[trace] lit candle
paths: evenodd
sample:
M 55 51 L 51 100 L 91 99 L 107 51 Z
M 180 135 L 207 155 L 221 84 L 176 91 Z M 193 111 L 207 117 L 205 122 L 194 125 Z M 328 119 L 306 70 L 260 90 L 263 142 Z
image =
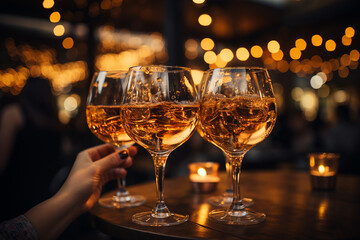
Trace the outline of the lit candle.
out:
M 218 163 L 206 162 L 195 162 L 197 163 L 193 163 L 189 164 L 189 168 L 190 172 L 189 175 L 189 179 L 192 184 L 192 187 L 195 192 L 208 193 L 214 191 L 220 179 L 218 176 L 218 169 L 219 165 Z
M 201 167 L 196 171 L 198 172 L 190 174 L 190 181 L 195 182 L 219 182 L 220 178 L 214 175 L 208 175 L 206 169 L 202 167 Z
M 309 160 L 310 172 L 312 188 L 319 190 L 331 190 L 335 188 L 336 181 L 336 177 L 338 166 L 338 161 L 340 156 L 338 154 L 330 153 L 313 153 L 309 155 Z

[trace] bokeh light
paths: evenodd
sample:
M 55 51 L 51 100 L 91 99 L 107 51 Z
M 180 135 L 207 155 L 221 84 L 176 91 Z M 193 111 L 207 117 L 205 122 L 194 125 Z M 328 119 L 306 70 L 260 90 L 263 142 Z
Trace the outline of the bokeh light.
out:
M 208 64 L 214 64 L 216 61 L 216 53 L 212 51 L 207 51 L 206 53 L 205 51 L 204 57 L 204 61 Z
M 52 0 L 44 0 L 43 2 L 43 6 L 45 9 L 49 9 L 53 7 L 54 5 L 54 1 Z
M 65 32 L 65 30 L 64 26 L 60 24 L 60 25 L 55 26 L 53 30 L 54 35 L 57 36 L 62 36 Z
M 202 39 L 202 40 L 200 44 L 203 49 L 207 51 L 211 50 L 213 49 L 215 45 L 213 40 L 209 38 L 206 38 Z
M 257 45 L 255 45 L 250 49 L 251 55 L 255 58 L 259 58 L 263 55 L 263 51 L 261 47 Z
M 336 48 L 336 44 L 334 40 L 330 39 L 325 42 L 325 47 L 327 51 L 334 51 Z
M 70 37 L 68 37 L 64 39 L 62 43 L 63 47 L 66 49 L 71 49 L 73 47 L 74 43 L 73 39 Z
M 236 57 L 241 61 L 246 61 L 249 57 L 250 55 L 248 50 L 244 47 L 241 47 L 237 49 L 236 53 Z
M 49 18 L 50 22 L 55 23 L 59 22 L 61 18 L 61 16 L 59 12 L 56 11 L 52 13 Z
M 345 30 L 345 35 L 350 38 L 354 37 L 355 33 L 355 32 L 354 28 L 350 27 L 347 27 Z
M 295 47 L 302 51 L 304 51 L 306 49 L 307 45 L 306 41 L 304 39 L 300 38 L 296 40 L 295 43 Z
M 322 37 L 320 35 L 316 34 L 317 35 L 313 35 L 311 39 L 311 41 L 314 47 L 315 45 L 316 47 L 321 46 L 321 45 L 323 41 Z
M 289 52 L 290 56 L 292 59 L 296 60 L 300 59 L 301 55 L 301 51 L 297 48 L 295 47 L 289 50 L 291 51 Z
M 199 16 L 198 21 L 200 25 L 205 26 L 209 26 L 211 24 L 212 20 L 211 16 L 207 14 L 203 14 Z
M 233 52 L 229 49 L 227 48 L 225 48 L 221 50 L 219 54 L 221 59 L 226 62 L 230 62 L 232 60 L 234 56 Z
M 267 47 L 270 53 L 275 53 L 279 51 L 280 49 L 280 45 L 276 40 L 272 40 L 268 43 Z

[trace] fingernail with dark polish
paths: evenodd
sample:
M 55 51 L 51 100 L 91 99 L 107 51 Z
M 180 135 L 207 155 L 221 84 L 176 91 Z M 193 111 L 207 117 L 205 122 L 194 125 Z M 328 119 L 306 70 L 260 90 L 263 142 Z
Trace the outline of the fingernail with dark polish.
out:
M 126 159 L 129 155 L 127 151 L 123 151 L 119 153 L 119 157 L 122 159 Z

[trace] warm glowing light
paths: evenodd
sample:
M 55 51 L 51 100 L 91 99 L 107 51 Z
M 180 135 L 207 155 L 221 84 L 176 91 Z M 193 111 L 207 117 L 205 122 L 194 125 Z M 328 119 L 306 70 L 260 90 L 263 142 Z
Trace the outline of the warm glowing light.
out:
M 289 64 L 286 60 L 282 60 L 278 62 L 277 65 L 278 70 L 283 73 L 287 72 L 289 69 Z
M 350 57 L 351 61 L 358 61 L 359 59 L 359 55 L 360 55 L 358 50 L 355 49 L 350 52 Z
M 50 16 L 49 18 L 50 22 L 55 23 L 59 22 L 61 18 L 61 17 L 60 13 L 56 11 L 57 12 L 53 12 Z
M 70 96 L 66 98 L 64 102 L 64 108 L 65 110 L 70 112 L 75 110 L 78 107 L 76 99 L 72 96 Z
M 336 44 L 334 40 L 330 39 L 325 42 L 325 47 L 327 51 L 334 51 L 336 48 Z
M 261 47 L 257 45 L 255 45 L 250 49 L 251 55 L 255 58 L 259 58 L 263 55 L 263 51 Z
M 295 60 L 300 59 L 301 55 L 301 51 L 297 48 L 295 47 L 289 50 L 291 51 L 289 53 L 291 58 Z
M 246 61 L 249 57 L 250 55 L 248 50 L 244 47 L 241 47 L 237 49 L 236 53 L 236 57 L 241 61 Z
M 54 5 L 54 1 L 52 0 L 44 0 L 43 3 L 43 7 L 47 9 L 49 9 L 53 7 Z
M 334 98 L 335 102 L 340 103 L 345 103 L 348 99 L 348 95 L 346 91 L 343 90 L 339 90 L 334 93 Z
M 202 39 L 202 40 L 200 44 L 203 49 L 207 51 L 211 50 L 213 49 L 215 45 L 213 40 L 209 38 L 206 38 Z
M 280 49 L 280 45 L 276 40 L 273 40 L 269 41 L 269 42 L 267 46 L 270 53 L 275 53 L 279 51 Z
M 216 59 L 215 65 L 220 68 L 224 67 L 226 66 L 228 62 L 222 60 L 222 59 L 219 54 L 218 56 L 217 54 Z
M 216 62 L 217 57 L 215 53 L 216 52 L 211 51 L 207 51 L 206 53 L 205 51 L 204 57 L 204 61 L 208 64 L 212 64 Z
M 212 20 L 211 16 L 207 14 L 203 14 L 199 16 L 198 21 L 200 25 L 205 26 L 209 26 L 211 24 Z
M 279 50 L 275 53 L 271 53 L 272 58 L 276 61 L 280 61 L 282 60 L 284 55 L 282 51 L 283 50 Z
M 315 35 L 313 35 L 311 39 L 312 44 L 315 46 L 320 46 L 322 44 L 323 40 L 321 36 L 317 34 Z
M 352 38 L 354 36 L 355 32 L 354 28 L 350 27 L 347 27 L 345 30 L 345 35 L 350 38 Z
M 318 75 L 315 75 L 311 78 L 310 83 L 310 84 L 313 89 L 318 89 L 322 86 L 323 82 L 322 78 Z
M 325 167 L 322 165 L 321 164 L 318 168 L 319 173 L 324 173 L 325 171 Z
M 200 176 L 204 176 L 203 177 L 207 175 L 207 173 L 205 169 L 203 168 L 199 168 L 197 171 L 197 172 Z
M 194 0 L 192 1 L 196 4 L 202 4 L 206 1 L 204 0 Z
M 302 51 L 306 49 L 307 45 L 306 41 L 304 39 L 300 38 L 296 40 L 295 43 L 295 47 Z
M 323 72 L 318 72 L 317 75 L 321 77 L 322 81 L 322 85 L 323 84 L 327 81 L 327 75 Z
M 342 37 L 342 43 L 344 46 L 348 46 L 351 45 L 352 41 L 352 38 L 348 37 L 345 35 Z
M 298 101 L 300 101 L 302 97 L 304 94 L 304 93 L 303 89 L 299 87 L 294 87 L 296 88 L 293 88 L 291 92 L 291 98 L 292 96 L 293 100 Z
M 199 85 L 201 81 L 203 75 L 203 71 L 199 70 L 192 69 L 191 72 L 192 77 L 195 85 Z
M 62 43 L 63 47 L 66 49 L 71 49 L 73 47 L 74 43 L 73 39 L 70 37 L 68 37 L 64 39 Z
M 230 62 L 233 58 L 234 56 L 233 52 L 230 49 L 226 48 L 224 49 L 222 49 L 219 54 L 221 59 L 226 62 Z
M 57 36 L 62 36 L 65 32 L 65 30 L 64 26 L 60 24 L 60 25 L 55 26 L 53 30 L 54 35 Z
M 313 156 L 311 156 L 310 161 L 310 167 L 314 167 L 315 165 L 315 160 Z

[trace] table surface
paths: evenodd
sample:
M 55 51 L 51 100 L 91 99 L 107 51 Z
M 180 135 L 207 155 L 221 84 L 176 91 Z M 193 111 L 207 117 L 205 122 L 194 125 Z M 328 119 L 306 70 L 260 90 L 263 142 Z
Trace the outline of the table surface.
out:
M 143 206 L 124 209 L 109 209 L 96 205 L 91 211 L 92 223 L 95 228 L 114 238 L 125 239 L 210 239 L 356 239 L 360 239 L 360 176 L 338 175 L 336 190 L 328 192 L 311 190 L 309 173 L 305 172 L 300 172 L 285 170 L 277 170 L 275 171 L 246 171 L 241 174 L 241 188 L 242 196 L 253 198 L 254 202 L 252 209 L 266 213 L 266 219 L 263 223 L 247 226 L 237 226 L 218 223 L 208 219 L 208 212 L 216 208 L 207 203 L 207 198 L 216 194 L 222 194 L 225 189 L 225 173 L 220 174 L 221 180 L 215 192 L 208 194 L 197 194 L 192 191 L 190 182 L 187 177 L 165 179 L 165 187 L 164 192 L 165 200 L 170 211 L 183 214 L 189 214 L 189 221 L 180 225 L 167 227 L 149 227 L 137 225 L 131 221 L 131 216 L 136 213 L 152 209 L 156 202 L 155 183 L 152 182 L 128 187 L 128 191 L 133 194 L 143 194 L 147 200 Z

